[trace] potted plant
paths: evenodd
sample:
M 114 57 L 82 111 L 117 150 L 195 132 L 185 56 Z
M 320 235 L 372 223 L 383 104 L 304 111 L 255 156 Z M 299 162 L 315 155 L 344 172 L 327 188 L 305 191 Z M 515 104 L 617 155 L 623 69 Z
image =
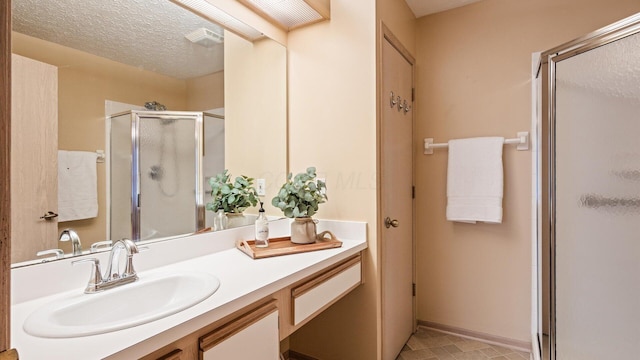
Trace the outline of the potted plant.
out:
M 242 225 L 243 219 L 243 211 L 251 206 L 256 206 L 258 199 L 257 192 L 253 185 L 254 179 L 244 175 L 238 176 L 232 183 L 231 176 L 226 168 L 223 172 L 209 179 L 209 183 L 211 190 L 212 202 L 206 203 L 206 209 L 210 211 L 224 211 L 229 218 L 227 227 L 232 227 Z
M 272 205 L 282 210 L 285 216 L 294 219 L 291 225 L 291 242 L 301 244 L 314 243 L 316 240 L 316 229 L 315 222 L 311 217 L 318 211 L 319 205 L 327 200 L 325 183 L 316 179 L 316 171 L 315 167 L 308 167 L 305 172 L 294 175 L 289 173 L 286 181 L 282 186 L 277 194 L 272 200 Z

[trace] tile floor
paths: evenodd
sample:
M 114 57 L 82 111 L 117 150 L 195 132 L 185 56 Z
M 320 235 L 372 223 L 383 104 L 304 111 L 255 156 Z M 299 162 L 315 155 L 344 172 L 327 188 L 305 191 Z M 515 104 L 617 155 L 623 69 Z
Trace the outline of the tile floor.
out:
M 483 360 L 487 359 L 498 360 L 530 360 L 530 354 L 525 352 L 510 349 L 502 347 L 443 333 L 423 327 L 418 327 L 417 333 L 413 334 L 396 360 Z

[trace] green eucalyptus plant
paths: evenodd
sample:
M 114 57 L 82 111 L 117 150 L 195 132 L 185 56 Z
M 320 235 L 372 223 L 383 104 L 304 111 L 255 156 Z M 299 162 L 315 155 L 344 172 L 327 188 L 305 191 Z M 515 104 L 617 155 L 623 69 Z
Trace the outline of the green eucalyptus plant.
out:
M 206 204 L 206 210 L 215 211 L 221 208 L 228 213 L 241 213 L 247 208 L 251 206 L 256 206 L 258 200 L 256 189 L 252 186 L 254 179 L 243 175 L 236 177 L 233 183 L 231 181 L 231 176 L 226 168 L 223 172 L 209 179 L 213 201 Z
M 305 172 L 297 174 L 293 177 L 292 172 L 288 174 L 286 182 L 282 186 L 277 195 L 272 200 L 272 205 L 282 210 L 285 216 L 291 218 L 313 216 L 318 210 L 319 204 L 323 203 L 328 199 L 326 195 L 326 184 L 320 180 L 316 180 L 316 171 L 315 167 L 308 167 Z

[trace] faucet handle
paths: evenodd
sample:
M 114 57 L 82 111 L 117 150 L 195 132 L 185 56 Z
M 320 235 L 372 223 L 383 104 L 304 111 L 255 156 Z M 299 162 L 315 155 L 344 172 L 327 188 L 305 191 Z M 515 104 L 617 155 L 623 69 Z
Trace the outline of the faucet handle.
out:
M 40 256 L 52 254 L 55 255 L 55 259 L 60 259 L 64 257 L 64 251 L 61 249 L 50 249 L 46 250 L 38 251 L 36 254 L 36 256 Z M 47 261 L 47 259 L 46 259 L 42 261 Z
M 99 251 L 104 248 L 105 249 L 107 249 L 111 247 L 112 245 L 112 241 L 110 240 L 104 240 L 106 241 L 101 241 L 91 244 L 90 248 L 90 252 L 93 253 L 95 253 Z
M 89 280 L 84 292 L 87 293 L 94 293 L 100 291 L 98 285 L 102 283 L 103 281 L 99 260 L 96 258 L 89 258 L 73 261 L 72 260 L 72 265 L 77 265 L 75 264 L 80 263 L 89 262 L 93 264 Z
M 133 263 L 133 255 L 138 254 L 140 250 L 137 246 L 134 241 L 127 239 L 121 239 L 124 245 L 127 252 L 127 258 L 124 271 L 122 275 L 124 277 L 132 277 L 136 280 L 138 277 L 134 268 Z

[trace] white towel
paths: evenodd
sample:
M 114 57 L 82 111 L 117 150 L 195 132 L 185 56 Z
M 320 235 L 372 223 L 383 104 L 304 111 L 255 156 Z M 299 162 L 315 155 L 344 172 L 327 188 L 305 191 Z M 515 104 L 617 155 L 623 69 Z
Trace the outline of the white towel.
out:
M 502 153 L 504 138 L 500 137 L 485 137 L 481 138 L 459 139 L 449 141 L 447 181 L 447 205 L 446 214 L 447 220 L 474 223 L 478 221 L 493 223 L 502 223 L 503 174 Z
M 97 173 L 96 168 L 97 152 L 92 152 L 58 150 L 58 202 L 59 222 L 91 218 L 96 217 L 98 213 L 97 190 Z

